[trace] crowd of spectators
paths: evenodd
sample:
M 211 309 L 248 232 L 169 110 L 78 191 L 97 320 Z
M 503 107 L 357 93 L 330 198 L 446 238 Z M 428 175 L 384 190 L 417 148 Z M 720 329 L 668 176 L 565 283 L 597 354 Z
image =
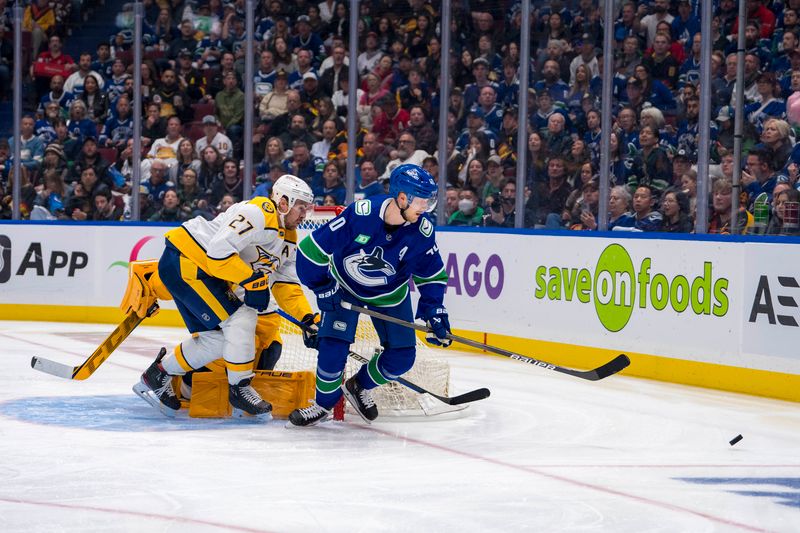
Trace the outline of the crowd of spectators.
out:
M 257 3 L 254 58 L 245 57 L 245 0 L 144 0 L 143 64 L 133 65 L 132 4 L 122 6 L 112 36 L 73 59 L 63 52 L 65 38 L 53 8 L 64 3 L 36 0 L 26 9 L 25 31 L 30 33 L 33 57 L 23 70 L 27 77 L 21 139 L 0 140 L 0 218 L 10 217 L 11 152 L 16 141 L 22 145 L 22 212 L 28 218 L 117 220 L 130 218 L 130 194 L 139 194 L 142 220 L 178 222 L 197 215 L 212 217 L 243 197 L 244 180 L 251 178 L 255 195 L 267 195 L 276 177 L 289 172 L 309 182 L 319 205 L 342 205 L 345 200 L 345 162 L 350 145 L 344 120 L 351 111 L 359 118 L 355 199 L 383 193 L 391 170 L 401 163 L 418 163 L 437 177 L 443 165 L 447 170 L 446 218 L 438 224 L 510 227 L 514 226 L 518 134 L 526 137 L 525 227 L 594 231 L 598 223 L 600 159 L 603 26 L 597 0 L 532 2 L 530 86 L 519 89 L 521 8 L 519 0 L 474 0 L 452 3 L 451 95 L 446 103 L 440 100 L 441 30 L 439 0 L 361 0 L 358 22 L 359 56 L 348 58 L 348 1 L 266 0 Z M 800 154 L 794 129 L 788 120 L 786 99 L 800 88 L 800 0 L 747 0 L 744 106 L 735 106 L 737 1 L 714 1 L 711 36 L 700 35 L 700 0 L 623 1 L 613 24 L 613 92 L 610 167 L 609 228 L 646 231 L 692 232 L 698 202 L 707 202 L 709 233 L 797 233 L 798 169 Z M 712 139 L 709 198 L 696 198 L 699 106 L 710 105 Z M 0 0 L 0 99 L 9 99 L 11 19 L 7 0 Z M 745 118 L 739 216 L 732 222 L 734 120 L 738 112 Z M 142 186 L 132 192 L 133 99 L 142 97 Z M 712 102 L 699 102 L 701 38 L 712 40 Z M 447 105 L 447 154 L 438 154 L 439 106 Z M 246 102 L 243 79 L 246 60 L 254 61 L 254 101 Z M 253 142 L 254 176 L 243 176 L 244 143 Z M 244 131 L 245 107 L 252 106 L 257 123 L 253 132 Z M 526 124 L 518 124 L 519 98 L 526 98 L 530 112 Z M 132 71 L 142 69 L 142 95 L 133 94 Z M 358 87 L 348 87 L 349 68 L 358 69 Z M 349 90 L 356 90 L 356 109 L 348 108 Z

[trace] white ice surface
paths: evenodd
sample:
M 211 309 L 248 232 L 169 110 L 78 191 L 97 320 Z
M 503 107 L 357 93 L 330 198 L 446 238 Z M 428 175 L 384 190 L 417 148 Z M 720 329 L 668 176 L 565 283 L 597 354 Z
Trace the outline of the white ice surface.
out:
M 140 327 L 88 381 L 70 382 L 31 370 L 30 356 L 38 355 L 72 365 L 80 364 L 113 327 L 0 321 L 0 532 L 331 531 L 361 532 L 384 531 L 537 531 L 623 532 L 800 531 L 800 405 L 615 376 L 594 384 L 510 360 L 442 351 L 451 364 L 454 393 L 485 386 L 492 390 L 492 397 L 475 404 L 456 419 L 416 422 L 389 420 L 366 426 L 357 419 L 306 430 L 287 430 L 282 420 L 265 424 L 228 420 L 166 419 L 129 390 L 162 344 L 169 348 L 184 336 L 180 329 Z M 745 438 L 733 448 L 727 442 L 740 432 Z

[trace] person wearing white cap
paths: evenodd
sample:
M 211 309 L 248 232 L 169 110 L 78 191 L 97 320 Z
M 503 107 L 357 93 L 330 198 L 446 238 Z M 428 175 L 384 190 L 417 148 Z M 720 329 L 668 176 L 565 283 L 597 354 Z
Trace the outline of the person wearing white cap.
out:
M 303 104 L 303 108 L 310 110 L 319 108 L 319 100 L 323 95 L 319 88 L 318 76 L 314 72 L 308 71 L 303 76 L 303 82 L 300 90 L 301 100 Z
M 195 150 L 197 154 L 201 154 L 208 145 L 215 147 L 220 154 L 225 157 L 231 157 L 233 153 L 233 145 L 231 139 L 223 133 L 219 131 L 217 119 L 212 115 L 207 115 L 202 118 L 203 131 L 206 134 L 195 142 Z

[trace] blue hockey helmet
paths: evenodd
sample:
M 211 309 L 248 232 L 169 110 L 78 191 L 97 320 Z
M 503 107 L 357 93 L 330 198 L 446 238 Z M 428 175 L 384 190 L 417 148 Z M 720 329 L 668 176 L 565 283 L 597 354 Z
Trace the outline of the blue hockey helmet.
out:
M 431 212 L 435 207 L 437 202 L 438 192 L 438 186 L 435 180 L 431 174 L 419 166 L 414 164 L 403 164 L 394 169 L 390 174 L 389 183 L 389 194 L 395 199 L 400 192 L 406 193 L 409 205 L 417 198 L 425 201 L 426 205 L 425 212 Z

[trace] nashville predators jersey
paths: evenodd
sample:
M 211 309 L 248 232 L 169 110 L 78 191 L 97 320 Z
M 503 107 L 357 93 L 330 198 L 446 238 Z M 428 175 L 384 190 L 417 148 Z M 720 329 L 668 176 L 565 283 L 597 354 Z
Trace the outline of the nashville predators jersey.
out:
M 193 218 L 167 233 L 166 239 L 207 274 L 237 284 L 252 276 L 254 272 L 262 272 L 268 277 L 271 290 L 281 307 L 294 316 L 303 317 L 310 309 L 300 287 L 295 265 L 297 239 L 296 230 L 281 229 L 275 203 L 267 197 L 257 197 L 251 200 L 237 203 L 210 221 L 202 217 Z

